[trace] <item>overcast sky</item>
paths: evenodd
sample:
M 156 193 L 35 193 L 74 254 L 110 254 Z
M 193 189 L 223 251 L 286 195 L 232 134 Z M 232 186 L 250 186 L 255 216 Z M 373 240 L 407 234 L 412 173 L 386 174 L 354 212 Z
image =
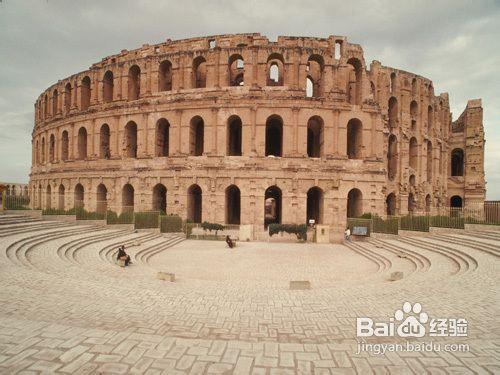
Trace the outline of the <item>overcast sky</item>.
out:
M 454 120 L 463 111 L 468 99 L 482 98 L 483 102 L 486 139 L 486 160 L 487 198 L 500 200 L 500 1 L 468 1 L 448 0 L 418 1 L 378 0 L 358 1 L 304 0 L 222 1 L 95 0 L 0 0 L 0 181 L 27 182 L 31 159 L 31 133 L 33 125 L 33 105 L 39 94 L 58 80 L 85 69 L 102 58 L 121 50 L 138 48 L 145 43 L 153 44 L 166 40 L 228 33 L 259 32 L 273 40 L 279 35 L 327 37 L 331 35 L 345 35 L 350 42 L 362 44 L 368 66 L 373 59 L 379 60 L 382 64 L 420 74 L 433 80 L 436 94 L 448 91 Z

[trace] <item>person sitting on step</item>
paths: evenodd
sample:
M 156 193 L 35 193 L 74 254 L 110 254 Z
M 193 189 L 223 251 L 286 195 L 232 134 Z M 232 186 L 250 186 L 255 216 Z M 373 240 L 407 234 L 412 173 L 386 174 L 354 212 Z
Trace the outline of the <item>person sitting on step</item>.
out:
M 125 246 L 123 245 L 120 247 L 119 248 L 117 256 L 117 260 L 122 260 L 125 262 L 125 266 L 127 266 L 131 263 L 131 259 L 129 255 L 125 252 Z
M 227 235 L 225 240 L 226 242 L 229 247 L 229 248 L 233 248 L 235 244 L 234 243 L 230 238 L 229 235 Z

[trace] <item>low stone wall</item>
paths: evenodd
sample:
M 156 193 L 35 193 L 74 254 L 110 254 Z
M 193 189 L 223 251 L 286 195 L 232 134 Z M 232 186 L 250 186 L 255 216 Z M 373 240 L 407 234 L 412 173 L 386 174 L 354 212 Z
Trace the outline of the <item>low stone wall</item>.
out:
M 159 235 L 160 231 L 160 228 L 145 228 L 143 229 L 137 229 L 135 230 L 139 233 L 141 232 L 158 233 Z M 134 227 L 132 224 L 132 229 L 134 229 Z
M 134 224 L 106 224 L 106 227 L 110 229 L 125 229 L 134 230 Z
M 80 225 L 91 225 L 102 226 L 106 226 L 107 224 L 106 220 L 76 220 L 75 222 Z
M 42 210 L 4 210 L 5 215 L 6 214 L 15 215 L 22 215 L 31 217 L 38 218 L 42 217 Z
M 495 231 L 500 231 L 500 225 L 493 225 L 475 224 L 465 224 L 465 230 L 468 231 L 484 230 Z
M 41 218 L 45 221 L 54 221 L 71 222 L 75 222 L 76 220 L 76 215 L 42 215 Z

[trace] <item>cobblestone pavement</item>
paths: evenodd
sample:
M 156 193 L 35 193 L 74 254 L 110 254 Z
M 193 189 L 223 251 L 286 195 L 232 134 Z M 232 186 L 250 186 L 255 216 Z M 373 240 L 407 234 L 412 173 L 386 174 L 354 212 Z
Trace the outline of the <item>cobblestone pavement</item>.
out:
M 53 226 L 50 222 L 24 222 L 21 217 L 0 215 L 0 373 L 10 373 L 201 374 L 370 374 L 445 374 L 500 373 L 499 276 L 500 232 L 488 231 L 430 235 L 424 237 L 384 238 L 347 246 L 279 243 L 241 243 L 231 251 L 220 241 L 183 241 L 178 235 L 161 235 L 70 224 Z M 453 351 L 437 350 L 393 351 L 380 355 L 365 351 L 358 353 L 356 317 L 368 317 L 386 323 L 406 301 L 420 303 L 429 317 L 466 318 L 468 322 L 468 337 L 412 338 L 411 344 L 432 341 L 436 344 L 466 344 L 470 350 Z M 132 267 L 120 268 L 114 264 L 113 255 L 119 243 L 126 243 L 133 260 Z M 289 290 L 289 280 L 310 280 L 311 290 Z M 392 338 L 366 339 L 367 344 L 404 344 L 404 340 Z M 155 279 L 157 270 L 176 273 L 176 283 Z M 403 280 L 389 281 L 391 272 L 404 271 Z

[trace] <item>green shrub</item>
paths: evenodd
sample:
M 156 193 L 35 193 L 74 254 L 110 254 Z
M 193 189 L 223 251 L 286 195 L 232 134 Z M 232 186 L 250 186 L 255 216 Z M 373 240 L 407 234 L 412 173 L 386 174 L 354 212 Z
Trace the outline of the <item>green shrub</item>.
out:
M 430 221 L 429 216 L 418 216 L 409 215 L 400 217 L 400 230 L 418 231 L 429 232 Z
M 134 219 L 135 229 L 159 228 L 159 211 L 150 211 L 148 212 L 140 212 L 134 213 Z
M 170 215 L 168 216 L 160 216 L 160 231 L 164 233 L 172 233 L 181 232 L 182 230 L 182 218 L 177 215 Z
M 5 196 L 4 207 L 5 209 L 10 210 L 24 210 L 29 209 L 29 201 L 30 203 L 29 197 L 19 196 Z
M 68 215 L 68 212 L 62 209 L 49 208 L 47 209 L 42 210 L 42 215 Z
M 132 212 L 124 212 L 119 215 L 116 213 L 112 211 L 108 210 L 106 214 L 107 225 L 108 224 L 132 224 L 134 221 L 134 213 Z
M 307 224 L 286 224 L 270 223 L 268 229 L 269 227 L 269 235 L 272 236 L 279 233 L 284 232 L 290 234 L 295 234 L 297 237 L 297 239 L 307 241 Z
M 464 229 L 464 223 L 465 221 L 463 217 L 453 217 L 441 215 L 437 215 L 435 216 L 431 216 L 430 219 L 430 226 L 436 227 L 451 228 Z
M 195 226 L 196 228 L 196 224 L 189 221 L 186 221 L 184 224 L 184 231 L 186 234 L 186 238 L 189 238 L 191 236 L 192 230 Z
M 217 232 L 221 230 L 224 230 L 224 225 L 216 223 L 212 223 L 204 222 L 201 225 L 202 229 L 205 231 L 206 231 L 212 232 L 212 230 L 215 231 L 215 235 L 217 235 Z

